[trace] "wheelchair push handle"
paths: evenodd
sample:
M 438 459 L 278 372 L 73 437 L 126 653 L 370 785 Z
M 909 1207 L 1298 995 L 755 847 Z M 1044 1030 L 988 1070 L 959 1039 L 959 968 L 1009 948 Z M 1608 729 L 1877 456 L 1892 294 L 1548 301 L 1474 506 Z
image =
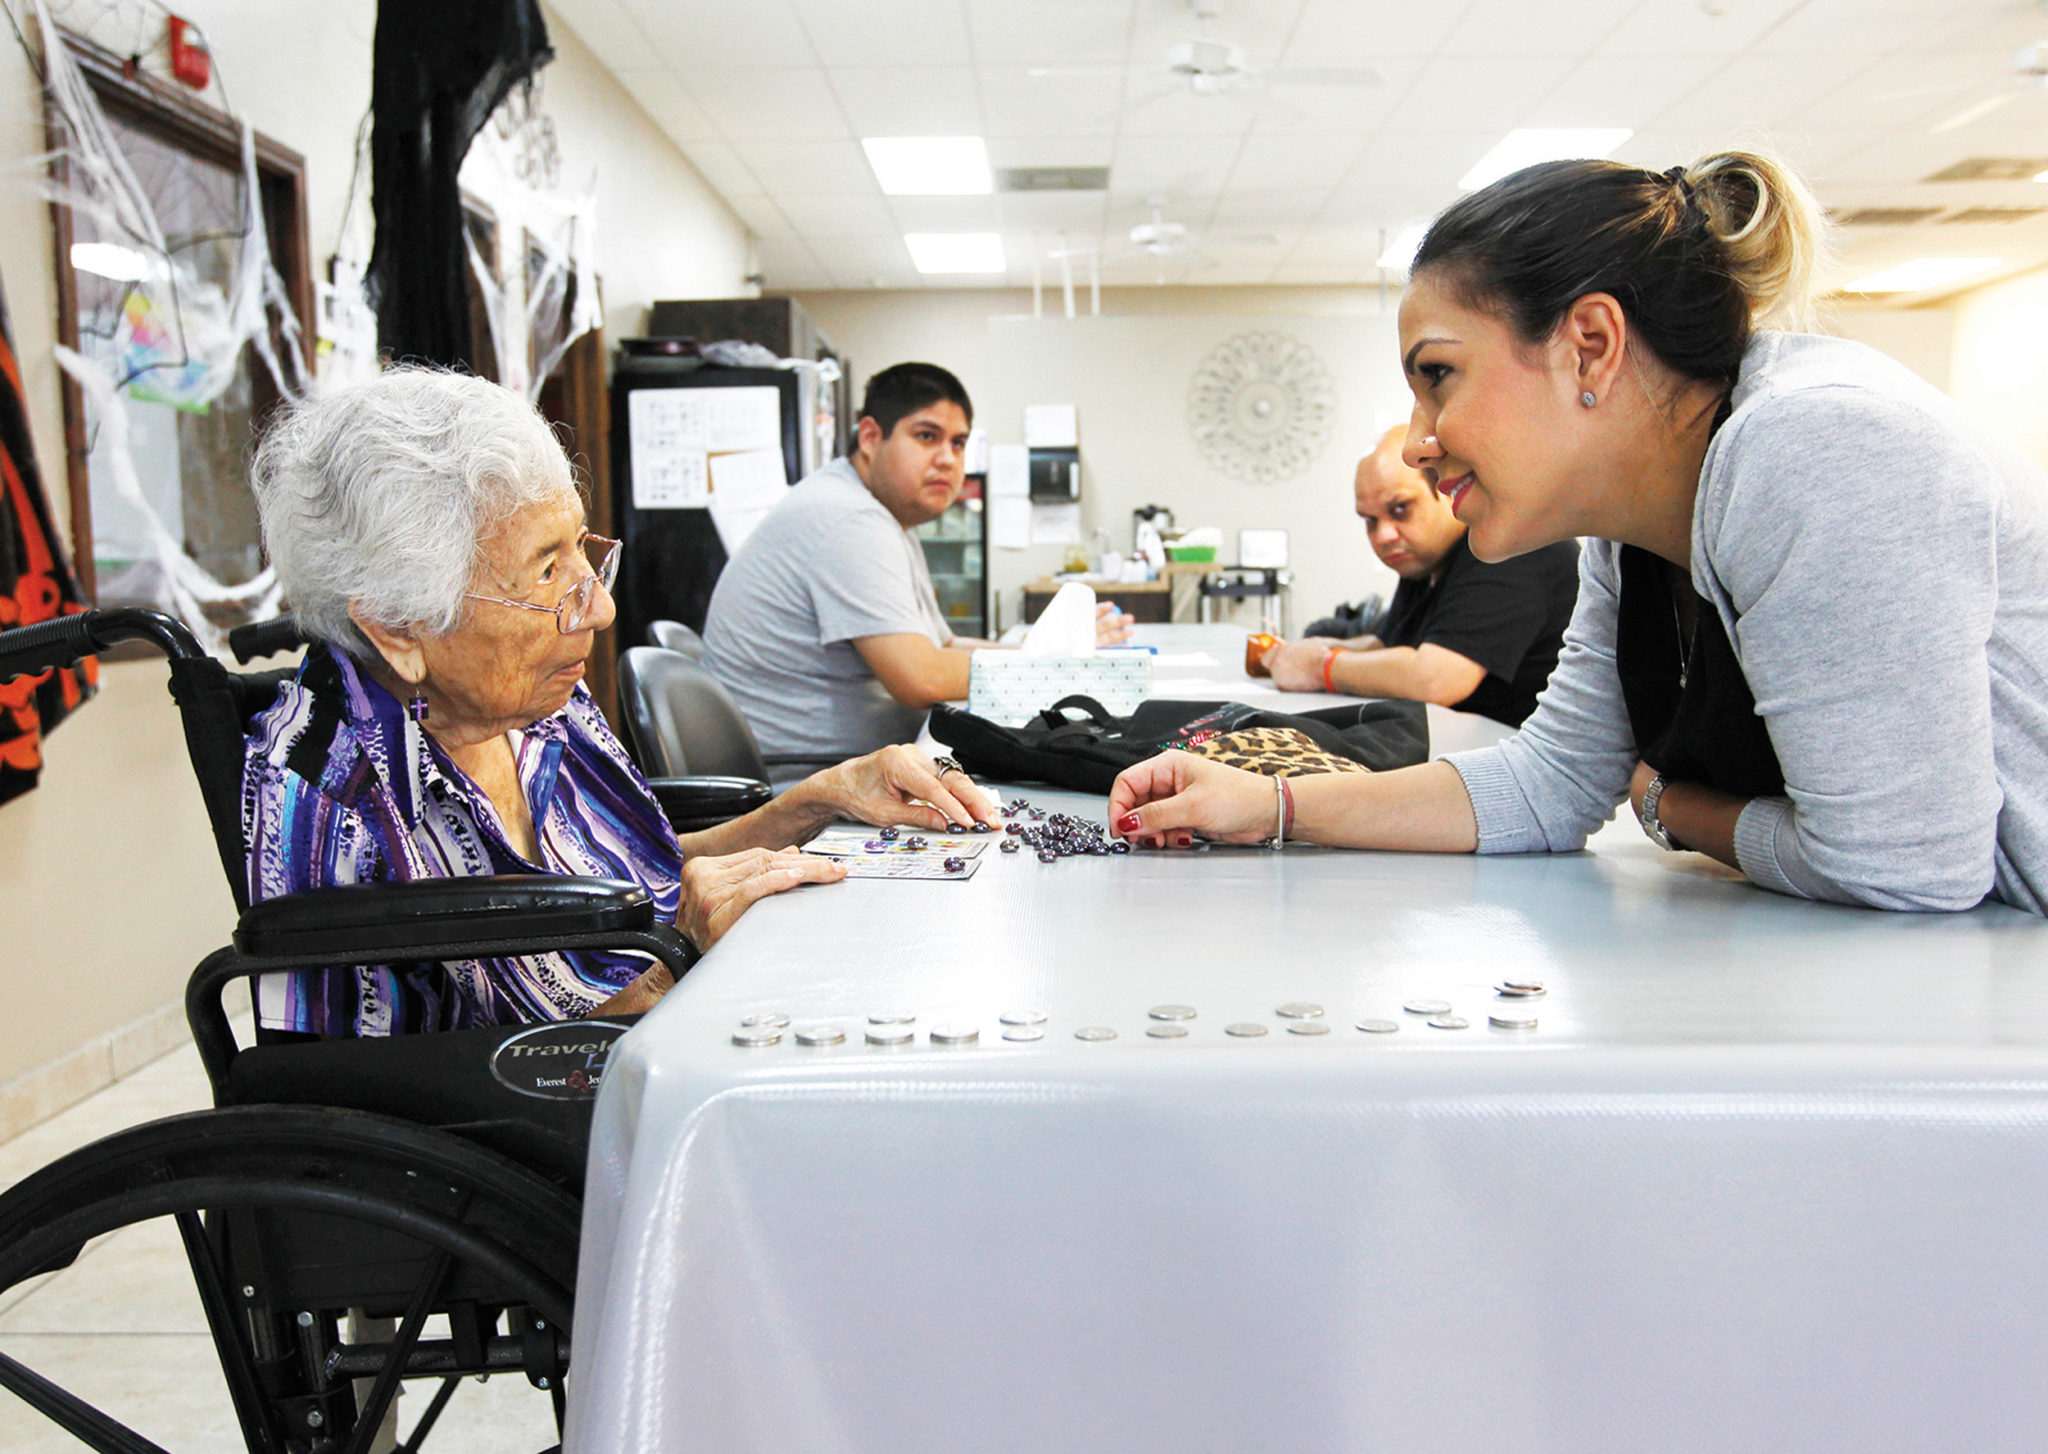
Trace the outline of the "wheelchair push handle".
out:
M 192 658 L 204 655 L 192 633 L 181 623 L 159 611 L 142 609 L 90 610 L 0 632 L 0 681 L 69 665 L 125 640 L 146 640 L 157 646 L 169 658 Z

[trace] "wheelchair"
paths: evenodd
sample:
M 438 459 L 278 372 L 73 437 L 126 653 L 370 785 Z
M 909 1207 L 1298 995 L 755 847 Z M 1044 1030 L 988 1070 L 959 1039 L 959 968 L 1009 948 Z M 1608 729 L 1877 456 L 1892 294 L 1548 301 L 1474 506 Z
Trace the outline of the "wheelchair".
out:
M 244 733 L 290 672 L 235 673 L 205 654 L 182 624 L 154 611 L 90 611 L 0 634 L 0 680 L 58 667 L 130 640 L 164 651 L 190 757 L 240 915 L 230 944 L 205 958 L 188 981 L 185 1008 L 216 1108 L 135 1126 L 66 1156 L 0 1195 L 0 1293 L 74 1264 L 93 1240 L 145 1222 L 169 1222 L 183 1248 L 243 1445 L 266 1454 L 367 1454 L 402 1383 L 431 1380 L 435 1388 L 399 1449 L 419 1450 L 466 1378 L 523 1377 L 559 1441 L 571 1339 L 583 1169 L 594 1099 L 609 1049 L 631 1020 L 591 1020 L 372 1039 L 320 1039 L 258 1031 L 254 1043 L 239 1046 L 221 997 L 233 982 L 287 969 L 446 961 L 589 948 L 641 950 L 681 978 L 697 955 L 636 884 L 548 875 L 471 878 L 318 890 L 249 905 L 244 884 L 240 799 Z M 0 1332 L 0 1384 L 89 1448 L 109 1454 L 163 1454 L 158 1443 L 9 1354 Z M 238 631 L 231 640 L 241 661 L 293 644 L 288 621 Z

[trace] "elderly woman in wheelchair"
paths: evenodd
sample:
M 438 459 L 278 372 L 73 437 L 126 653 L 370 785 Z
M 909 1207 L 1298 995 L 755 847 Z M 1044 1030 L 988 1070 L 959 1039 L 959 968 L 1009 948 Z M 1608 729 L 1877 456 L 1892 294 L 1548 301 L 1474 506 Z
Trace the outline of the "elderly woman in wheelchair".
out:
M 743 817 L 679 837 L 581 683 L 595 632 L 611 624 L 618 543 L 591 534 L 569 461 L 543 418 L 513 393 L 473 377 L 405 367 L 291 410 L 272 425 L 256 456 L 254 478 L 266 546 L 312 650 L 249 735 L 242 806 L 251 902 L 330 885 L 484 874 L 557 873 L 636 881 L 701 950 L 763 896 L 844 876 L 835 862 L 790 850 L 834 817 L 933 827 L 995 818 L 993 806 L 963 776 L 942 782 L 925 756 L 900 745 L 824 770 Z M 667 970 L 636 953 L 595 951 L 268 977 L 260 993 L 262 1023 L 274 1029 L 354 1036 L 644 1011 L 673 983 Z

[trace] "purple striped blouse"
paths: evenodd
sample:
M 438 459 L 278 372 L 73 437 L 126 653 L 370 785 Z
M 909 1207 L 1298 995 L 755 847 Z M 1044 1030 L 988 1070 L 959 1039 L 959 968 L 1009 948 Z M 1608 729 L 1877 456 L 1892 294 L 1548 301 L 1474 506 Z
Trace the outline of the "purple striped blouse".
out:
M 530 862 L 509 845 L 494 806 L 387 692 L 340 652 L 317 646 L 246 739 L 243 814 L 251 902 L 325 886 L 479 874 L 552 872 L 632 880 L 647 888 L 662 919 L 673 922 L 679 906 L 681 855 L 674 835 L 652 794 L 582 686 L 563 709 L 514 735 L 517 769 L 535 827 L 543 862 Z M 514 958 L 290 972 L 263 976 L 257 991 L 260 1023 L 277 1029 L 362 1036 L 561 1020 L 586 1014 L 649 967 L 648 957 L 633 952 L 579 951 Z

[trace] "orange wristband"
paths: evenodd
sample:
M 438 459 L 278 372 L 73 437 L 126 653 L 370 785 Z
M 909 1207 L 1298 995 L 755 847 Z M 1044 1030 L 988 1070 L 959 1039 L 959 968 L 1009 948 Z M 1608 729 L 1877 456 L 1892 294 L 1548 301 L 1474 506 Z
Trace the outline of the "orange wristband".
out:
M 1332 648 L 1326 654 L 1322 669 L 1322 679 L 1327 693 L 1336 694 L 1338 690 L 1333 682 L 1333 669 L 1335 660 L 1342 654 L 1342 648 Z

